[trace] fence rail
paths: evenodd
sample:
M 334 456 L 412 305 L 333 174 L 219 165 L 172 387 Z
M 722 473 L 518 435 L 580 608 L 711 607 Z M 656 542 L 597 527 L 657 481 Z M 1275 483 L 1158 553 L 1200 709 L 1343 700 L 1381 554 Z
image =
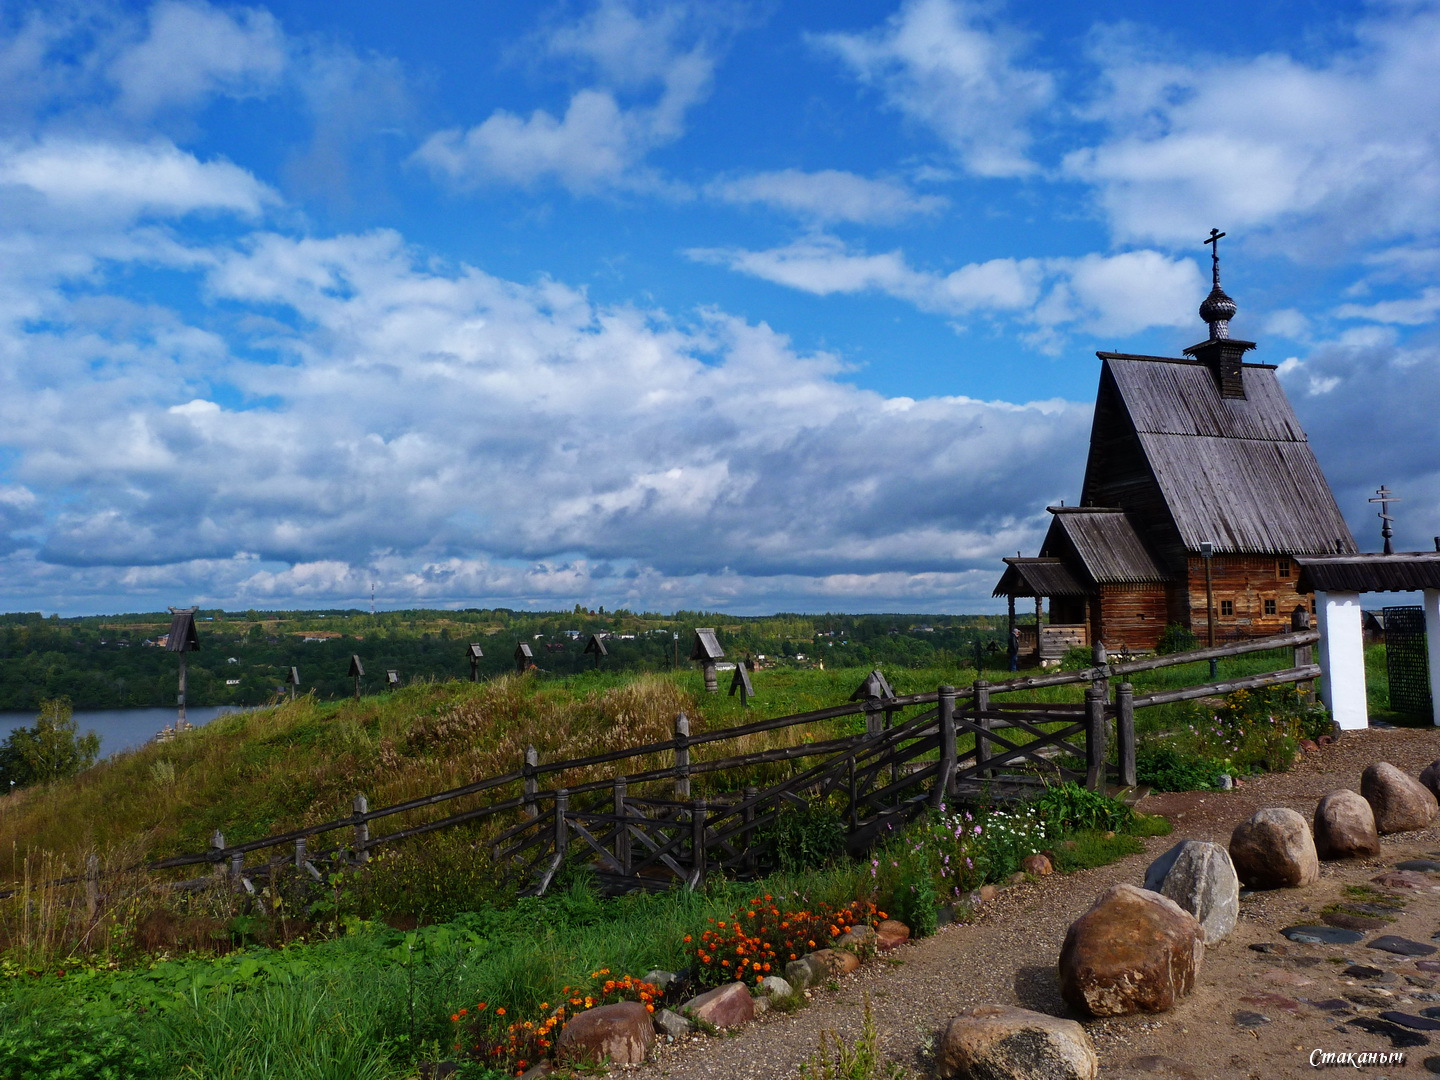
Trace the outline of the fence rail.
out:
M 692 735 L 685 714 L 678 715 L 672 739 L 573 759 L 542 763 L 531 746 L 515 771 L 372 810 L 361 794 L 347 816 L 232 845 L 217 831 L 207 851 L 154 860 L 132 869 L 164 871 L 208 864 L 245 890 L 283 861 L 320 878 L 320 865 L 364 862 L 375 849 L 456 825 L 496 820 L 499 828 L 486 839 L 493 859 L 505 867 L 523 890 L 544 893 L 568 857 L 592 862 L 602 882 L 614 889 L 667 887 L 679 881 L 693 888 L 711 872 L 756 873 L 758 837 L 787 808 L 837 796 L 852 849 L 859 852 L 884 831 L 934 806 L 981 791 L 1020 790 L 1046 777 L 1075 779 L 1093 789 L 1136 784 L 1134 710 L 1246 689 L 1314 680 L 1320 673 L 1309 657 L 1317 632 L 1301 627 L 1289 634 L 1159 657 L 1113 662 L 1098 645 L 1093 667 L 990 683 L 979 679 L 963 692 L 944 685 L 933 692 L 869 699 Z M 1126 676 L 1144 671 L 1286 647 L 1293 650 L 1293 666 L 1280 671 L 1136 696 Z M 864 732 L 703 760 L 692 758 L 695 748 L 851 716 L 865 716 Z M 793 761 L 797 771 L 769 785 L 692 798 L 692 779 Z M 670 764 L 565 786 L 541 787 L 541 777 L 668 755 Z M 504 797 L 376 836 L 371 823 L 487 793 Z M 996 702 L 996 694 L 1088 683 L 1084 703 Z M 286 854 L 247 868 L 248 855 L 278 849 Z M 311 839 L 335 833 L 344 838 L 312 852 Z M 670 781 L 673 799 L 649 790 Z M 1111 764 L 1108 743 L 1113 728 L 1117 759 Z

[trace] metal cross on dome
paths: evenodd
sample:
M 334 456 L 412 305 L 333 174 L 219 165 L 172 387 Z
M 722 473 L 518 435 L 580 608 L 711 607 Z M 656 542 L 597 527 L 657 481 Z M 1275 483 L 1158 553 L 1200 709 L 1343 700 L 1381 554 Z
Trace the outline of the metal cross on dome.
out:
M 1368 499 L 1369 503 L 1378 503 L 1382 506 L 1378 514 L 1382 522 L 1383 554 L 1393 554 L 1393 546 L 1392 542 L 1393 532 L 1391 524 L 1394 519 L 1389 513 L 1390 503 L 1402 500 L 1391 492 L 1383 483 L 1377 490 L 1377 495 Z
M 1218 240 L 1228 235 L 1212 227 L 1209 237 L 1203 243 L 1212 246 L 1212 280 L 1214 285 L 1218 287 L 1219 279 Z

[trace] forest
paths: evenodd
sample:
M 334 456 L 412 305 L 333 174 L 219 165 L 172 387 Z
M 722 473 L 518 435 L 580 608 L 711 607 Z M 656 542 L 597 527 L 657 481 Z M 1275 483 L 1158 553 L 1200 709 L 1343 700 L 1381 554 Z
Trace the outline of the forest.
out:
M 396 671 L 400 686 L 416 680 L 470 677 L 469 644 L 481 645 L 478 675 L 482 679 L 515 669 L 517 644 L 528 643 L 540 673 L 573 674 L 596 664 L 584 650 L 592 635 L 604 635 L 603 668 L 619 671 L 654 671 L 687 664 L 694 627 L 715 627 L 729 660 L 751 659 L 760 664 L 792 667 L 889 665 L 915 667 L 972 661 L 977 644 L 993 664 L 1004 636 L 1003 615 L 800 614 L 742 617 L 702 611 L 679 611 L 669 615 L 577 608 L 568 612 L 531 612 L 502 609 L 360 611 L 197 611 L 200 650 L 188 654 L 188 702 L 193 705 L 260 705 L 274 700 L 284 689 L 291 667 L 298 670 L 300 691 L 328 699 L 354 694 L 350 657 L 358 656 L 364 671 L 360 691 L 368 694 L 388 688 L 387 671 Z M 169 627 L 170 614 L 161 612 L 64 618 L 33 613 L 0 614 L 0 710 L 33 710 L 45 699 L 68 698 L 77 709 L 172 705 L 176 700 L 178 657 L 158 643 Z

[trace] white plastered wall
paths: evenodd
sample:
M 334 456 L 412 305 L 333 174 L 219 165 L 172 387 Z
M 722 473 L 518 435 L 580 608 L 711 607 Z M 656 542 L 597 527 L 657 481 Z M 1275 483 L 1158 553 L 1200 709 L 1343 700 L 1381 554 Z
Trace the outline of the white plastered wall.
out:
M 1355 592 L 1316 592 L 1316 607 L 1320 640 L 1318 644 L 1319 662 L 1322 669 L 1320 684 L 1321 695 L 1335 722 L 1345 731 L 1368 728 L 1368 720 L 1360 594 Z M 1435 661 L 1432 643 L 1432 672 Z

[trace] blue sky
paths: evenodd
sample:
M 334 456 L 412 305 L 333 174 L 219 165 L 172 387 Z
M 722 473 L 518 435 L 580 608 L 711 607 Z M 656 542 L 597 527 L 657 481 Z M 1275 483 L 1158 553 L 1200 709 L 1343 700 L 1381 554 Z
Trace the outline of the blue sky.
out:
M 227 607 L 358 606 L 375 587 L 382 605 L 949 611 L 987 610 L 1001 555 L 1036 549 L 1052 502 L 1078 496 L 1100 348 L 1171 355 L 1203 338 L 1209 228 L 1223 228 L 1224 284 L 1240 305 L 1234 327 L 1281 376 L 1363 548 L 1379 545 L 1369 494 L 1382 481 L 1400 492 L 1398 545 L 1428 548 L 1440 525 L 1435 411 L 1440 404 L 1440 7 L 1433 3 L 1012 4 L 919 0 L 903 3 L 408 3 L 226 5 L 165 0 L 157 4 L 9 3 L 0 8 L 0 608 L 77 614 L 191 603 Z

